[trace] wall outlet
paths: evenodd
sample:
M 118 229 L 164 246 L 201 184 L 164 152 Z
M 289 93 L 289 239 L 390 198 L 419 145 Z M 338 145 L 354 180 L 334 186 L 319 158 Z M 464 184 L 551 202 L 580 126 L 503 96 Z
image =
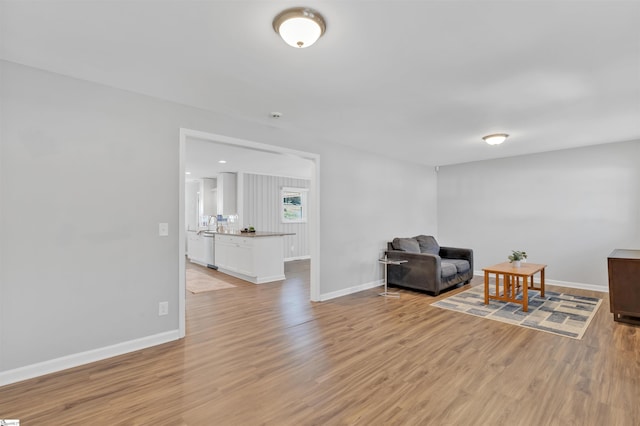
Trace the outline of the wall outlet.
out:
M 159 223 L 159 236 L 168 236 L 169 234 L 169 230 L 168 223 Z
M 291 252 L 294 252 L 295 250 L 295 249 L 294 245 L 291 245 Z
M 168 302 L 166 301 L 164 302 L 159 302 L 158 312 L 158 316 L 161 316 L 168 315 Z

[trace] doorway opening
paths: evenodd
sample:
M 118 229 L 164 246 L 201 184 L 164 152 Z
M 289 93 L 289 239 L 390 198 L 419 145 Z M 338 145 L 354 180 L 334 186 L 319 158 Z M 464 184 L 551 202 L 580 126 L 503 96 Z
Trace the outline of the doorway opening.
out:
M 307 215 L 309 238 L 310 270 L 310 283 L 309 294 L 310 301 L 320 301 L 319 278 L 320 254 L 319 227 L 319 169 L 320 155 L 313 153 L 305 152 L 241 139 L 183 128 L 180 132 L 179 151 L 179 233 L 178 237 L 179 245 L 179 287 L 178 291 L 179 327 L 180 337 L 184 337 L 186 333 L 186 281 L 185 277 L 186 271 L 185 248 L 186 233 L 185 226 L 185 195 L 186 149 L 188 141 L 204 141 L 244 149 L 248 152 L 259 152 L 275 154 L 286 157 L 307 160 L 311 167 L 310 176 L 310 184 L 306 200 L 308 204 Z

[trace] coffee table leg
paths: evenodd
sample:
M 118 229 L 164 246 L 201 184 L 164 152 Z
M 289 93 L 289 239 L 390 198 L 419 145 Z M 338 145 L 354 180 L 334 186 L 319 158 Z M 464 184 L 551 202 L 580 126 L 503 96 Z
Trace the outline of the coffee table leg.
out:
M 528 285 L 527 278 L 525 275 L 523 278 L 523 310 L 524 312 L 528 312 Z
M 484 303 L 486 306 L 489 302 L 489 274 L 486 270 L 484 273 Z
M 541 285 L 540 283 L 541 291 L 541 297 L 544 297 L 545 295 L 545 268 L 542 268 L 541 272 L 540 270 L 541 278 Z

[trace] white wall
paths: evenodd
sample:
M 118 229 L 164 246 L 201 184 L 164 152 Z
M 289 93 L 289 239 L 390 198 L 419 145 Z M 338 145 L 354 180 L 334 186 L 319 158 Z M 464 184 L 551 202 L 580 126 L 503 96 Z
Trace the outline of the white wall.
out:
M 44 372 L 101 356 L 101 349 L 109 347 L 114 353 L 130 347 L 125 343 L 173 338 L 178 328 L 177 304 L 178 284 L 179 128 L 188 128 L 320 154 L 321 236 L 320 294 L 329 295 L 381 280 L 382 271 L 376 260 L 386 241 L 398 234 L 408 235 L 435 230 L 435 177 L 430 169 L 348 149 L 306 133 L 301 134 L 260 123 L 245 121 L 11 63 L 0 61 L 1 137 L 0 186 L 0 384 L 27 377 L 35 371 Z M 169 301 L 169 316 L 157 316 L 159 301 Z M 159 222 L 169 222 L 169 237 L 158 237 Z M 41 369 L 30 369 L 39 362 Z
M 615 248 L 640 248 L 640 141 L 623 142 L 531 155 L 441 167 L 438 176 L 438 235 L 449 244 L 474 248 L 476 270 L 506 260 L 512 249 L 528 251 L 530 262 L 548 264 L 547 277 L 552 280 L 607 288 L 607 256 Z
M 376 261 L 386 249 L 386 243 L 398 236 L 414 236 L 422 233 L 435 235 L 437 226 L 436 193 L 436 177 L 433 168 L 404 163 L 360 151 L 346 149 L 322 151 L 321 173 L 322 177 L 321 196 L 321 248 L 323 293 L 334 292 L 357 283 L 370 283 L 381 279 L 381 266 Z

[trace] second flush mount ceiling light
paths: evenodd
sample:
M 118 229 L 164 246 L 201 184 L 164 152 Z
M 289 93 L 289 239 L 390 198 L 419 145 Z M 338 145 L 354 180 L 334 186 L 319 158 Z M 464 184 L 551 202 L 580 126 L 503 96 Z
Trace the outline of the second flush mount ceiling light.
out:
M 482 139 L 487 143 L 490 145 L 498 145 L 502 143 L 506 140 L 509 135 L 505 133 L 497 133 L 495 134 L 491 134 L 483 137 Z
M 273 19 L 273 28 L 282 38 L 289 45 L 296 48 L 305 48 L 310 46 L 316 42 L 324 33 L 326 29 L 326 24 L 323 17 L 316 11 L 310 8 L 298 7 L 283 10 Z

